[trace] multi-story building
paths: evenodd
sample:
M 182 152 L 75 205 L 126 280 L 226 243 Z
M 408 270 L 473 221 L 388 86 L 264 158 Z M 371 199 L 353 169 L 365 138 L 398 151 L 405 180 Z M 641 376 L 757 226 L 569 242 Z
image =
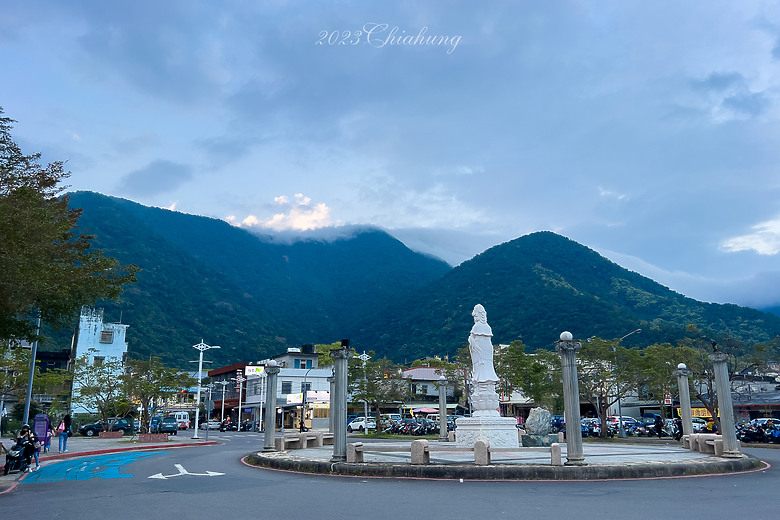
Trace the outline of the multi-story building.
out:
M 85 306 L 81 310 L 79 321 L 73 340 L 72 350 L 74 358 L 78 360 L 84 358 L 89 365 L 98 365 L 111 360 L 125 362 L 127 351 L 126 332 L 129 325 L 118 323 L 104 323 L 103 309 L 95 309 Z M 91 409 L 83 405 L 76 403 L 72 406 L 72 413 L 95 413 L 97 409 Z M 74 398 L 78 396 L 80 384 L 77 380 L 73 381 L 72 394 Z
M 263 413 L 267 396 L 266 375 L 263 368 L 272 358 L 281 369 L 277 379 L 277 390 L 275 398 L 276 415 L 274 422 L 277 427 L 296 429 L 300 427 L 303 404 L 303 396 L 306 391 L 306 407 L 304 424 L 307 428 L 328 429 L 330 398 L 328 377 L 332 375 L 332 368 L 319 368 L 318 363 L 319 355 L 315 353 L 313 345 L 305 345 L 299 348 L 290 348 L 285 352 L 262 361 L 255 365 L 243 363 L 210 371 L 209 376 L 217 383 L 240 368 L 246 380 L 244 388 L 240 415 L 236 411 L 234 419 L 251 420 L 259 425 L 264 423 Z M 231 385 L 226 385 L 226 409 L 237 406 L 238 391 Z M 215 414 L 219 411 L 222 403 L 219 399 L 214 398 Z M 216 388 L 217 396 L 222 392 L 218 384 Z

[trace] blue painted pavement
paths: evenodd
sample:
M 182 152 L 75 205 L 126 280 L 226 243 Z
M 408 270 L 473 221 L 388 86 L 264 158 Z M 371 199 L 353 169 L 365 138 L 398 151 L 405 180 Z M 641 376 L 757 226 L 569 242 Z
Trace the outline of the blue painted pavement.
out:
M 127 478 L 134 477 L 129 473 L 119 473 L 129 464 L 152 457 L 167 454 L 163 452 L 147 452 L 143 453 L 129 452 L 125 453 L 110 454 L 86 458 L 67 460 L 42 466 L 36 471 L 27 475 L 21 484 L 60 482 L 66 480 L 88 480 L 94 478 L 106 479 Z

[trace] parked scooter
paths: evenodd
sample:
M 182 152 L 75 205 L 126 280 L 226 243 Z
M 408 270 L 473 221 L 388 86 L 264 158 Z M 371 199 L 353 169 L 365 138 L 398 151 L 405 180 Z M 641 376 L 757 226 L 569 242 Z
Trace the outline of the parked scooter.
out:
M 23 440 L 6 450 L 6 460 L 3 472 L 4 475 L 8 475 L 10 471 L 18 470 L 22 472 L 26 471 L 31 462 L 34 449 L 33 443 L 28 440 Z
M 759 426 L 749 424 L 740 428 L 737 432 L 737 437 L 741 442 L 750 443 L 761 443 L 770 442 L 764 430 Z

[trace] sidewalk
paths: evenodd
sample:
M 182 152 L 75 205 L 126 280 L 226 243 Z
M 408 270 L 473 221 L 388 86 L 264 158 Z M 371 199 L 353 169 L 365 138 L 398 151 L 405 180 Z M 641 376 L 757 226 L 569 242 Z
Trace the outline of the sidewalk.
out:
M 75 436 L 68 439 L 67 453 L 58 453 L 58 442 L 55 438 L 48 454 L 41 453 L 39 458 L 41 465 L 57 460 L 84 456 L 127 451 L 132 451 L 178 447 L 217 444 L 216 439 L 206 442 L 203 438 L 195 440 L 185 436 L 169 436 L 169 441 L 165 443 L 138 443 L 138 437 L 132 437 L 128 435 L 121 438 L 111 439 L 103 439 L 95 437 L 90 438 L 81 436 Z M 5 476 L 0 472 L 0 494 L 11 488 L 27 474 L 16 471 L 12 472 Z M 7 438 L 2 438 L 2 444 L 7 449 L 14 445 L 14 440 Z M 3 451 L 0 455 L 0 466 L 5 465 L 5 454 Z M 33 460 L 32 467 L 36 466 Z

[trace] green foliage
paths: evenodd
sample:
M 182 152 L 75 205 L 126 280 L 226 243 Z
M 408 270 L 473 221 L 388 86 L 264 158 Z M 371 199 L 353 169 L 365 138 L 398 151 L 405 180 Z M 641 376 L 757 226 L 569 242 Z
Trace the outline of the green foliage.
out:
M 124 373 L 124 365 L 121 360 L 109 357 L 105 358 L 102 363 L 90 363 L 90 354 L 86 354 L 76 360 L 73 377 L 74 385 L 74 391 L 72 397 L 72 404 L 80 405 L 89 410 L 96 410 L 102 422 L 107 424 L 110 416 L 127 416 L 135 406 L 127 397 Z
M 134 404 L 142 405 L 141 422 L 141 433 L 148 432 L 150 418 L 154 411 L 156 404 L 178 393 L 183 389 L 190 388 L 198 382 L 187 374 L 175 369 L 165 367 L 157 357 L 152 357 L 147 360 L 128 360 L 127 365 L 128 372 L 124 377 L 124 390 Z
M 381 410 L 389 405 L 394 406 L 407 400 L 409 396 L 409 382 L 401 377 L 402 367 L 393 363 L 386 358 L 374 360 L 375 353 L 372 351 L 367 354 L 372 358 L 365 362 L 354 358 L 350 360 L 348 372 L 348 387 L 353 402 L 361 402 L 366 401 L 371 404 L 376 413 L 377 423 L 377 431 L 381 431 L 382 425 Z
M 40 154 L 24 155 L 11 136 L 12 120 L 3 116 L 0 107 L 0 339 L 32 339 L 35 335 L 31 318 L 39 312 L 43 321 L 56 328 L 66 327 L 78 309 L 85 304 L 90 304 L 101 298 L 114 299 L 122 293 L 122 286 L 135 280 L 136 266 L 121 266 L 116 260 L 103 256 L 102 252 L 92 248 L 93 236 L 74 234 L 81 211 L 68 208 L 68 199 L 56 197 L 62 191 L 61 182 L 69 176 L 60 161 L 44 165 L 39 164 Z
M 11 410 L 10 415 L 11 419 L 19 422 L 29 424 L 31 427 L 35 416 L 45 412 L 37 401 L 30 401 L 30 408 L 28 417 L 24 418 L 25 401 L 20 401 L 15 403 Z
M 641 384 L 640 380 L 643 376 L 643 368 L 639 362 L 640 358 L 640 351 L 636 348 L 627 348 L 621 345 L 619 339 L 609 340 L 593 337 L 586 341 L 577 356 L 580 395 L 594 406 L 602 423 L 606 424 L 607 413 L 610 407 L 620 399 L 636 391 Z M 606 436 L 606 429 L 602 429 L 602 436 Z
M 496 391 L 509 395 L 514 391 L 519 391 L 534 401 L 537 405 L 542 406 L 554 412 L 558 410 L 562 391 L 560 358 L 555 354 L 546 350 L 538 350 L 533 353 L 525 353 L 526 347 L 521 340 L 515 340 L 506 347 L 499 350 L 495 358 L 496 371 L 500 381 Z
M 628 346 L 668 343 L 675 344 L 689 335 L 687 328 L 690 324 L 721 342 L 726 336 L 747 345 L 769 341 L 780 328 L 780 318 L 744 307 L 699 302 L 676 293 L 647 278 L 623 268 L 578 243 L 550 232 L 538 232 L 494 247 L 462 264 L 431 284 L 387 306 L 361 323 L 361 333 L 352 338 L 357 342 L 371 345 L 379 354 L 398 359 L 414 359 L 434 354 L 441 356 L 455 354 L 467 339 L 473 306 L 479 302 L 485 306 L 496 343 L 508 343 L 519 338 L 532 349 L 551 349 L 562 330 L 570 330 L 577 337 L 619 338 L 626 331 L 641 328 L 643 333 L 626 338 L 623 343 Z
M 286 244 L 274 243 L 219 220 L 146 207 L 127 201 L 87 192 L 71 194 L 71 206 L 84 208 L 80 224 L 84 232 L 98 235 L 97 245 L 124 262 L 133 262 L 142 268 L 137 285 L 126 291 L 120 304 L 105 304 L 107 313 L 133 325 L 133 334 L 129 336 L 129 352 L 136 357 L 159 355 L 164 362 L 184 367 L 190 356 L 190 346 L 202 337 L 223 347 L 209 356 L 217 363 L 224 364 L 270 356 L 291 344 L 311 342 L 313 338 L 346 338 L 359 328 L 359 317 L 436 278 L 451 268 L 445 263 L 414 253 L 384 232 L 367 230 L 332 242 L 308 241 Z

